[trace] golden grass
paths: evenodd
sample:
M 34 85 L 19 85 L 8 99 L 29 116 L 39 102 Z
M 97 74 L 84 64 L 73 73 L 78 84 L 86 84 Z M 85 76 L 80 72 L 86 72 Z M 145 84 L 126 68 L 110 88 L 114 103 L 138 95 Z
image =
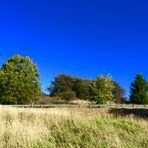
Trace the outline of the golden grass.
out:
M 84 109 L 86 108 L 72 109 L 61 108 L 48 109 L 20 108 L 16 108 L 6 107 L 0 106 L 0 147 L 3 148 L 50 148 L 65 148 L 74 147 L 78 148 L 109 147 L 107 148 L 113 147 L 117 148 L 128 147 L 138 148 L 143 147 L 148 148 L 148 121 L 143 119 L 132 117 L 118 118 L 120 117 L 115 118 L 114 115 L 110 114 L 107 109 Z

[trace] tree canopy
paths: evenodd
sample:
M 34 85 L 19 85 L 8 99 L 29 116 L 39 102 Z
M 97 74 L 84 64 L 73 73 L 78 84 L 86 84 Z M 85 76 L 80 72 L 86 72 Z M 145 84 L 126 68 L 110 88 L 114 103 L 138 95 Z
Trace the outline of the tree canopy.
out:
M 115 101 L 113 100 L 114 98 L 114 94 L 113 96 L 112 90 L 114 89 L 114 85 L 110 75 L 105 76 L 99 75 L 96 81 L 94 81 L 90 87 L 92 93 L 91 96 L 91 100 L 97 101 L 97 103 L 107 103 L 107 101 Z
M 58 96 L 66 99 L 68 95 L 70 97 L 71 95 L 71 99 L 77 98 L 86 100 L 87 98 L 88 100 L 89 92 L 89 85 L 91 82 L 91 80 L 83 79 L 79 78 L 75 78 L 69 75 L 61 74 L 56 77 L 55 76 L 54 82 L 53 80 L 51 86 L 48 87 L 49 92 L 50 90 L 50 95 L 53 96 Z
M 63 99 L 70 100 L 69 98 L 73 99 L 78 98 L 78 99 L 95 101 L 98 103 L 105 103 L 108 101 L 113 101 L 117 103 L 125 102 L 124 101 L 124 96 L 125 90 L 116 82 L 112 80 L 110 75 L 108 75 L 104 77 L 101 75 L 100 74 L 97 80 L 84 79 L 70 76 L 72 75 L 61 74 L 56 77 L 55 78 L 51 85 L 47 88 L 50 92 L 50 96 L 62 97 Z
M 31 59 L 28 57 L 23 57 L 19 55 L 15 55 L 7 61 L 7 62 L 3 64 L 1 69 L 0 70 L 0 103 L 5 104 L 19 104 L 28 103 L 32 102 L 34 97 L 38 95 L 41 91 L 40 83 L 39 82 L 39 78 L 40 76 L 38 72 L 37 65 L 33 63 Z
M 120 83 L 118 83 L 114 81 L 113 80 L 114 87 L 112 91 L 112 92 L 114 96 L 115 103 L 124 103 L 126 100 L 124 96 L 125 94 L 125 90 L 118 84 Z
M 5 63 L 4 63 L 0 69 L 0 104 L 23 104 L 30 103 L 34 102 L 34 100 L 41 92 L 40 80 L 40 76 L 37 65 L 28 57 L 23 57 L 19 55 L 16 55 L 11 58 Z M 69 100 L 77 99 L 88 100 L 93 101 L 97 103 L 106 103 L 110 102 L 121 103 L 126 101 L 124 95 L 125 95 L 125 91 L 117 82 L 112 80 L 110 75 L 104 76 L 100 74 L 96 80 L 85 79 L 71 76 L 72 75 L 60 74 L 55 77 L 48 89 L 50 92 L 50 96 L 62 99 Z M 137 104 L 148 104 L 148 83 L 142 75 L 138 73 L 135 79 L 131 84 L 130 89 L 130 102 Z
M 138 74 L 135 79 L 131 84 L 130 89 L 131 94 L 130 95 L 130 100 L 132 103 L 139 104 L 148 104 L 148 83 L 144 78 L 142 75 L 143 74 Z

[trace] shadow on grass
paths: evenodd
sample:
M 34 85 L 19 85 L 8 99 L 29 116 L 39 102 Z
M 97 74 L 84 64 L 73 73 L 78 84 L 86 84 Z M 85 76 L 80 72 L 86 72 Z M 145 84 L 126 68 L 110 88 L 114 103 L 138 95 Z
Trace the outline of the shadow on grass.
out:
M 123 108 L 119 109 L 115 108 L 111 108 L 109 111 L 109 113 L 113 114 L 115 117 L 120 117 L 133 116 L 134 115 L 136 117 L 141 118 L 148 119 L 148 109 L 133 109 Z

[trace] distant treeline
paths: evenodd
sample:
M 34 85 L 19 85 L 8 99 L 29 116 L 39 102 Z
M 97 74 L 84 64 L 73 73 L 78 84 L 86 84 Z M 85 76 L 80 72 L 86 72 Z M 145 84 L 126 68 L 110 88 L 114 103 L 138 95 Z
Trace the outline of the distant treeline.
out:
M 112 80 L 110 75 L 105 76 L 99 75 L 97 80 L 95 80 L 85 79 L 72 77 L 71 75 L 61 74 L 59 75 L 58 75 L 52 83 L 50 87 L 48 87 L 48 89 L 50 92 L 50 96 L 55 97 L 60 97 L 63 99 L 70 100 L 78 98 L 84 100 L 95 101 L 98 103 L 102 103 L 113 102 L 120 103 L 125 101 L 125 97 L 124 96 L 125 90 L 116 82 Z
M 137 74 L 135 80 L 131 83 L 130 90 L 131 93 L 128 102 L 125 96 L 125 91 L 116 81 L 112 80 L 109 74 L 105 76 L 99 75 L 96 80 L 85 79 L 74 77 L 64 74 L 57 75 L 48 88 L 50 94 L 50 99 L 52 96 L 54 100 L 55 97 L 68 101 L 78 99 L 92 101 L 96 103 L 125 103 L 130 102 L 128 103 L 143 104 L 148 104 L 148 83 L 141 74 Z M 37 64 L 36 66 L 29 57 L 23 57 L 19 55 L 16 55 L 11 58 L 5 63 L 4 63 L 0 69 L 0 104 L 24 104 L 36 102 L 36 98 L 38 98 L 38 96 L 42 96 L 41 86 L 40 81 L 40 75 L 38 72 Z

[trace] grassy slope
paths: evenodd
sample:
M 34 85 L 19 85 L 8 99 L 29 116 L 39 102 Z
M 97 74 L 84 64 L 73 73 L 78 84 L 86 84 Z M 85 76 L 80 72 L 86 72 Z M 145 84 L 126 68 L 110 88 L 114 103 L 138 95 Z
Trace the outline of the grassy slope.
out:
M 40 148 L 41 147 L 51 147 L 55 148 L 60 147 L 68 147 L 89 148 L 98 147 L 115 147 L 119 148 L 122 147 L 131 148 L 135 148 L 148 147 L 148 120 L 140 119 L 132 117 L 121 118 L 117 118 L 107 113 L 107 110 L 101 109 L 24 109 L 8 108 L 0 107 L 0 147 L 4 148 L 8 147 L 12 148 L 15 147 L 22 147 L 27 148 L 36 147 Z

